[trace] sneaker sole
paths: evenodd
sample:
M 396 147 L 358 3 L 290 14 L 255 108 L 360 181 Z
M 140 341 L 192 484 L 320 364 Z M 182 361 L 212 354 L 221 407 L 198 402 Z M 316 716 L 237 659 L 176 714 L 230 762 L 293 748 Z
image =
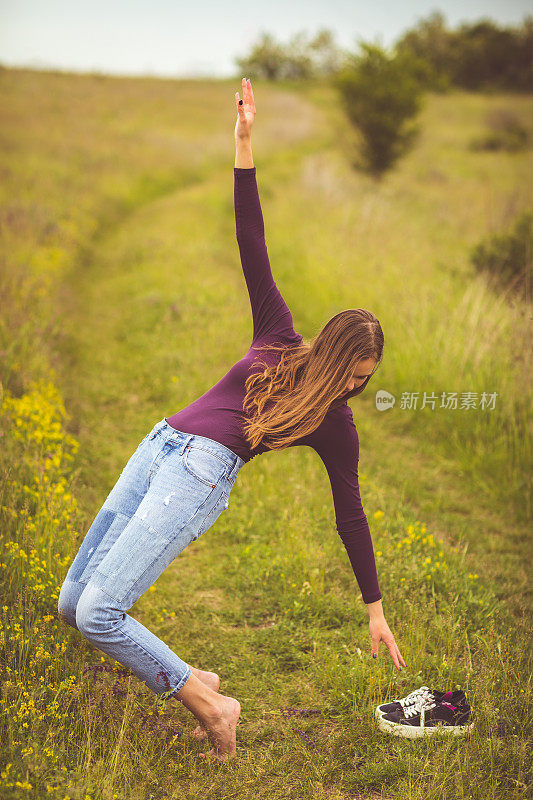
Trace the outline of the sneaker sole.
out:
M 447 735 L 449 734 L 459 736 L 471 731 L 474 727 L 474 723 L 458 726 L 452 726 L 443 724 L 422 728 L 409 725 L 404 725 L 386 720 L 379 716 L 377 723 L 380 730 L 390 733 L 408 738 L 415 738 L 442 733 Z

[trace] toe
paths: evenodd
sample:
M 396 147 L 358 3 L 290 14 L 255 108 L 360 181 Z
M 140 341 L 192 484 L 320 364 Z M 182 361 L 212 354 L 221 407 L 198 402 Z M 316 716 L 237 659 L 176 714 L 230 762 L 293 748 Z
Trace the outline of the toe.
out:
M 199 756 L 205 760 L 225 762 L 229 760 L 230 756 L 226 753 L 227 754 L 221 754 L 217 753 L 213 748 L 209 753 L 200 753 Z
M 197 739 L 204 739 L 207 735 L 207 733 L 204 728 L 200 725 L 199 725 L 194 729 L 193 734 Z

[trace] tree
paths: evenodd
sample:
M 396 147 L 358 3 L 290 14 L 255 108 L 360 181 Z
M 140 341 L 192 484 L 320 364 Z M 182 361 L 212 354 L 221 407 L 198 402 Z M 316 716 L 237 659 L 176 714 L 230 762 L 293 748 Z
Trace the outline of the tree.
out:
M 248 56 L 235 59 L 240 71 L 245 74 L 253 75 L 255 77 L 273 81 L 280 80 L 284 70 L 285 52 L 281 44 L 276 43 L 271 34 L 267 33 L 263 33 L 256 44 L 252 48 Z
M 308 51 L 308 46 L 306 40 L 306 36 L 304 32 L 298 32 L 289 41 L 285 49 L 283 72 L 283 77 L 290 80 L 305 80 L 313 77 L 314 71 L 312 59 Z
M 316 75 L 322 77 L 330 76 L 338 72 L 341 66 L 345 53 L 335 43 L 333 33 L 329 30 L 324 28 L 319 30 L 314 39 L 309 43 L 308 47 L 313 63 L 314 70 Z
M 378 45 L 362 42 L 360 55 L 352 56 L 334 79 L 334 83 L 339 90 L 344 110 L 351 121 L 359 130 L 363 138 L 362 153 L 366 168 L 378 178 L 393 165 L 412 145 L 420 129 L 413 120 L 419 111 L 422 103 L 422 88 L 420 76 L 425 74 L 425 62 L 410 53 L 400 52 L 391 57 Z
M 441 12 L 435 11 L 425 19 L 420 20 L 414 28 L 404 33 L 395 45 L 398 51 L 409 51 L 426 60 L 431 67 L 426 88 L 441 91 L 453 85 L 473 91 L 492 90 L 530 91 L 533 87 L 533 17 L 526 16 L 521 26 L 501 28 L 488 17 L 472 23 L 464 23 L 454 30 L 448 30 Z
M 449 88 L 451 81 L 451 66 L 453 62 L 453 46 L 452 35 L 447 29 L 444 15 L 439 11 L 434 11 L 425 19 L 420 20 L 417 26 L 403 34 L 396 43 L 395 48 L 397 52 L 409 52 L 426 62 L 429 66 L 425 88 L 431 90 L 442 92 Z
M 457 43 L 453 77 L 454 83 L 469 90 L 484 89 L 500 89 L 511 88 L 514 81 L 518 78 L 515 61 L 516 57 L 515 49 L 519 43 L 516 32 L 510 28 L 500 29 L 489 19 L 472 24 L 462 24 L 455 35 Z
M 309 40 L 304 32 L 297 32 L 286 45 L 275 42 L 271 34 L 262 33 L 260 37 L 247 56 L 234 59 L 243 74 L 272 81 L 289 80 L 299 81 L 330 76 L 337 71 L 344 55 L 344 51 L 340 50 L 334 42 L 334 34 L 329 30 L 324 28 L 319 30 L 313 39 Z

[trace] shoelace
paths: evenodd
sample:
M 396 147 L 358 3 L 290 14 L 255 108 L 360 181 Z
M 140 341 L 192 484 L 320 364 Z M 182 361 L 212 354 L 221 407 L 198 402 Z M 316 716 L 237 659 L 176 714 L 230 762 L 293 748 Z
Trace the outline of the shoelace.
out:
M 401 705 L 404 708 L 422 700 L 433 700 L 433 696 L 429 688 L 430 687 L 423 686 L 413 692 L 404 698 L 398 701 Z
M 406 709 L 403 716 L 408 719 L 413 716 L 420 714 L 421 718 L 421 727 L 424 727 L 425 719 L 425 711 L 437 706 L 432 697 L 421 697 L 413 702 L 413 705 Z

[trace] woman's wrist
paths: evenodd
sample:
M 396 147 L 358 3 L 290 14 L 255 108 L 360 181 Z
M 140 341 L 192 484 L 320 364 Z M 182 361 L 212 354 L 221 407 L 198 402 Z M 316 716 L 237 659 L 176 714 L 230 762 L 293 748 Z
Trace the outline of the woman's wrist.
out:
M 374 618 L 383 617 L 382 599 L 378 600 L 367 604 L 366 605 L 368 612 L 370 618 Z
M 236 146 L 235 167 L 240 168 L 250 168 L 254 167 L 250 136 L 244 137 L 236 137 L 235 140 Z

